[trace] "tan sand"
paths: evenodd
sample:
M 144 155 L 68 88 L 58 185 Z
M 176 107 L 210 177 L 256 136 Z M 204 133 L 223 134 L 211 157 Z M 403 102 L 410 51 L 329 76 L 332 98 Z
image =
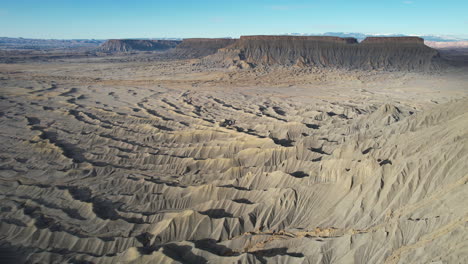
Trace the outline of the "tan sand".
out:
M 0 65 L 0 149 L 0 252 L 5 260 L 17 263 L 408 263 L 468 263 L 468 184 L 468 76 L 465 68 L 426 73 L 327 70 L 314 68 L 291 68 L 232 70 L 206 68 L 199 60 L 181 61 L 135 61 L 130 57 L 87 58 Z

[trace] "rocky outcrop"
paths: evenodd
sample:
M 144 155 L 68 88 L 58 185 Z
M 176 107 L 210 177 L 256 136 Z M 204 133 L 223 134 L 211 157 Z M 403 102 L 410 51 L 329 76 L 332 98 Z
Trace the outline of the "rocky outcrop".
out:
M 148 40 L 126 39 L 110 39 L 104 43 L 100 46 L 100 50 L 106 52 L 118 52 L 141 51 L 161 51 L 170 49 L 175 47 L 182 42 L 181 41 L 173 40 Z
M 423 39 L 415 37 L 398 37 L 368 38 L 359 44 L 355 38 L 300 36 L 242 36 L 239 40 L 226 48 L 220 49 L 218 53 L 206 59 L 206 61 L 220 65 L 230 67 L 242 64 L 247 64 L 253 67 L 261 65 L 266 66 L 271 66 L 275 65 L 305 67 L 311 66 L 371 70 L 375 69 L 390 70 L 428 70 L 438 66 L 439 55 L 437 51 L 424 45 Z
M 216 53 L 220 49 L 226 47 L 235 43 L 237 39 L 219 38 L 190 38 L 188 39 L 184 39 L 181 44 L 177 46 L 173 53 L 174 56 L 178 58 L 199 58 L 207 56 Z

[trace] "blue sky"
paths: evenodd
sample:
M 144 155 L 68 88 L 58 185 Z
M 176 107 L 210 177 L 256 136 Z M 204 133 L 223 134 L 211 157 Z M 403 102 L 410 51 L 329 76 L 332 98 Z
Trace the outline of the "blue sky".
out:
M 98 39 L 115 38 L 200 37 L 237 37 L 241 35 L 297 33 L 347 32 L 378 33 L 429 34 L 468 36 L 468 0 L 462 0 L 288 0 L 216 0 L 135 0 L 131 1 L 117 0 L 0 0 L 0 36 L 34 38 L 94 38 Z

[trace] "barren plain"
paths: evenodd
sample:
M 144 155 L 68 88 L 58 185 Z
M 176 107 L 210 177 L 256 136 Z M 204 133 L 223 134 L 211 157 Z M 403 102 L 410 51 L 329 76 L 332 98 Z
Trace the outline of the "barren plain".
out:
M 203 58 L 170 60 L 153 53 L 96 57 L 59 57 L 0 64 L 0 257 L 7 263 L 385 263 L 468 263 L 468 251 L 468 75 L 466 66 L 448 67 L 427 71 L 346 70 L 329 67 L 285 66 L 238 69 L 208 66 Z

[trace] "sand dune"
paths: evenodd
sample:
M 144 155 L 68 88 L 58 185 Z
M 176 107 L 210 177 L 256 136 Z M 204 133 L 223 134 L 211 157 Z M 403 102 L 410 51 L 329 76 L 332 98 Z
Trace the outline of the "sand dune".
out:
M 109 62 L 107 58 L 78 59 L 56 62 L 0 65 L 1 102 L 0 117 L 1 154 L 0 159 L 0 254 L 5 261 L 15 263 L 387 263 L 464 263 L 468 261 L 468 209 L 465 204 L 468 197 L 468 119 L 467 78 L 465 69 L 427 73 L 360 71 L 308 68 L 292 68 L 236 70 L 206 68 L 203 60 L 146 62 Z

